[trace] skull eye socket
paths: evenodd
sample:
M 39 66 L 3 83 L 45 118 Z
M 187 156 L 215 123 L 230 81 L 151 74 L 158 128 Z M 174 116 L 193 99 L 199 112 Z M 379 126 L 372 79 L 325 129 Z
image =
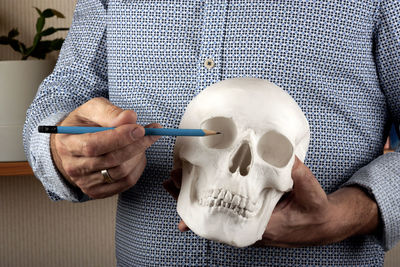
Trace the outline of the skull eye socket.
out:
M 203 137 L 201 138 L 204 145 L 210 148 L 222 149 L 230 146 L 236 138 L 237 133 L 236 126 L 232 119 L 224 117 L 214 117 L 202 122 L 201 124 L 201 128 L 204 129 L 217 131 L 222 133 L 222 134 Z
M 293 153 L 293 147 L 290 141 L 283 135 L 275 131 L 269 131 L 263 135 L 260 139 L 257 149 L 259 154 L 261 158 L 269 164 L 276 167 L 281 168 L 287 165 L 291 158 Z

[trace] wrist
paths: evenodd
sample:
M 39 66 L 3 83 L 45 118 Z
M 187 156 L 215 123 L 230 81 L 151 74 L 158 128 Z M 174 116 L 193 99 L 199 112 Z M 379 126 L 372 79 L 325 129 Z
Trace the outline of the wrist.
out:
M 56 149 L 55 136 L 54 134 L 51 134 L 50 139 L 50 150 L 53 161 L 57 169 L 61 175 L 67 182 L 73 186 L 77 187 L 77 186 L 69 177 L 64 170 L 62 166 L 62 162 L 61 159 L 58 154 Z
M 342 188 L 328 195 L 328 198 L 330 205 L 328 229 L 335 237 L 338 242 L 352 236 L 357 235 L 371 234 L 378 228 L 379 222 L 378 208 L 376 202 L 361 189 L 356 186 L 351 186 Z

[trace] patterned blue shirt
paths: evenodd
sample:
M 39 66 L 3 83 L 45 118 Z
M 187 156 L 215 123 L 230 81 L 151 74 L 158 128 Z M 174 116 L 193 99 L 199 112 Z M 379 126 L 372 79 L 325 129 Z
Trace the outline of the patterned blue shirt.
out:
M 384 251 L 391 248 L 400 239 L 400 152 L 381 154 L 392 121 L 398 125 L 400 117 L 400 2 L 396 0 L 340 0 L 326 1 L 294 0 L 290 1 L 200 0 L 171 1 L 97 0 L 79 0 L 72 25 L 54 71 L 43 83 L 28 112 L 24 133 L 24 143 L 27 156 L 36 176 L 41 180 L 50 197 L 55 200 L 85 201 L 88 197 L 65 183 L 52 162 L 49 146 L 49 136 L 36 133 L 38 124 L 55 124 L 77 107 L 93 97 L 104 96 L 122 108 L 136 110 L 140 125 L 157 122 L 166 127 L 177 127 L 189 101 L 208 85 L 227 78 L 240 77 L 255 77 L 270 80 L 284 89 L 297 101 L 310 123 L 311 141 L 305 164 L 311 169 L 326 192 L 330 193 L 345 185 L 355 184 L 364 188 L 378 203 L 382 223 L 380 231 L 376 235 L 358 236 L 330 245 L 292 249 L 269 247 L 251 247 L 239 249 L 200 238 L 191 232 L 180 233 L 176 226 L 179 220 L 175 202 L 161 186 L 172 168 L 173 137 L 163 137 L 147 151 L 148 164 L 138 184 L 119 196 L 116 227 L 117 262 L 120 266 L 199 265 L 216 266 L 293 266 L 307 265 L 352 266 L 378 266 L 383 264 Z M 204 62 L 210 59 L 216 64 L 213 68 L 206 68 Z

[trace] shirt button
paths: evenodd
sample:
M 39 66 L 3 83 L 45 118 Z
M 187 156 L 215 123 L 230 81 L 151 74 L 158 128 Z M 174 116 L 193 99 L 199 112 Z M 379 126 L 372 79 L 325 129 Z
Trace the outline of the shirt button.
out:
M 204 61 L 204 66 L 208 69 L 212 69 L 215 65 L 215 63 L 213 59 L 209 58 Z

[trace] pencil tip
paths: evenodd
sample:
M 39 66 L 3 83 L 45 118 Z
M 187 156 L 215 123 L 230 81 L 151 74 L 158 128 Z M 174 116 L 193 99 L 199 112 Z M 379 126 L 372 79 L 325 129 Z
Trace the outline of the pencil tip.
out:
M 215 135 L 222 134 L 222 132 L 211 130 L 203 130 L 203 131 L 207 137 L 208 136 L 211 135 Z

